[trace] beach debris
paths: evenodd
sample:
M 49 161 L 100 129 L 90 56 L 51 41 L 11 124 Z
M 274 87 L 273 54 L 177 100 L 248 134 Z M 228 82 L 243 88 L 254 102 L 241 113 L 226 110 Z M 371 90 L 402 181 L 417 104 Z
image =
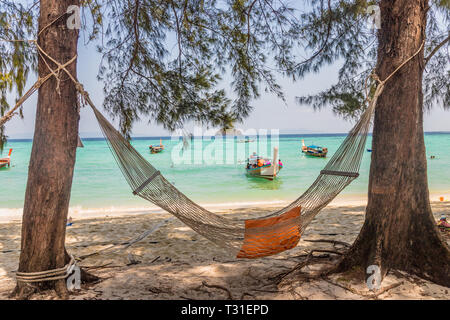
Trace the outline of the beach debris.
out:
M 123 243 L 124 247 L 123 249 L 125 249 L 138 242 L 144 239 L 150 235 L 151 234 L 155 232 L 160 228 L 163 226 L 164 226 L 170 221 L 174 219 L 172 217 L 161 222 L 152 228 L 146 231 L 137 237 L 128 241 Z
M 334 247 L 336 247 L 336 245 L 340 245 L 348 248 L 352 246 L 348 243 L 341 241 L 334 240 L 322 239 L 303 239 L 303 241 L 310 242 L 321 243 L 319 242 L 329 243 L 333 244 Z
M 83 260 L 87 258 L 101 253 L 108 250 L 115 248 L 114 252 L 120 250 L 124 250 L 128 248 L 134 244 L 144 239 L 154 232 L 158 230 L 158 229 L 166 224 L 174 218 L 169 218 L 160 223 L 151 229 L 144 232 L 137 237 L 124 242 L 116 243 L 111 244 L 110 246 L 89 254 L 78 257 L 79 260 Z
M 153 259 L 150 263 L 151 264 L 155 262 L 160 259 L 160 256 L 157 256 L 157 257 Z
M 171 289 L 171 287 L 164 287 L 158 286 L 160 287 L 150 286 L 146 286 L 145 289 L 146 290 L 155 294 L 160 294 L 162 293 L 171 294 L 173 293 Z
M 132 254 L 133 253 L 129 253 L 127 258 L 128 260 L 127 266 L 139 264 L 143 261 L 137 259 L 137 256 Z
M 108 262 L 108 263 L 101 265 L 86 266 L 82 266 L 83 269 L 92 270 L 104 269 L 111 268 L 121 268 L 124 266 L 122 265 L 112 265 L 112 262 Z M 109 278 L 105 278 L 101 280 L 103 281 Z
M 298 258 L 302 258 L 303 261 L 300 262 L 295 266 L 289 270 L 269 277 L 269 280 L 279 285 L 284 281 L 286 277 L 291 276 L 294 274 L 297 278 L 301 276 L 301 277 L 309 279 L 314 279 L 323 277 L 329 271 L 326 269 L 315 272 L 306 273 L 301 271 L 304 267 L 312 265 L 330 264 L 336 258 L 330 255 L 342 256 L 348 248 L 347 246 L 345 249 L 337 250 L 339 249 L 333 250 L 319 249 L 315 249 L 310 251 L 305 254 L 299 255 Z M 334 243 L 331 241 L 321 239 L 321 240 L 309 241 L 312 242 L 325 242 Z M 314 255 L 314 253 L 326 253 L 321 255 Z M 340 245 L 344 245 L 344 242 L 341 242 Z M 332 244 L 336 246 L 336 243 Z

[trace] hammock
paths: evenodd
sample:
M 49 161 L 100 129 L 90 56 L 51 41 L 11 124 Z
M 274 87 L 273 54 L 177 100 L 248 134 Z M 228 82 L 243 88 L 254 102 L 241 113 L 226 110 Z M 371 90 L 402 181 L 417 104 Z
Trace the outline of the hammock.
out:
M 286 207 L 280 210 L 256 219 L 243 220 L 227 218 L 213 213 L 192 201 L 164 178 L 164 176 L 136 151 L 133 147 L 111 124 L 96 108 L 90 100 L 87 94 L 83 95 L 91 106 L 117 163 L 134 194 L 158 206 L 172 214 L 196 232 L 220 246 L 230 250 L 238 258 L 257 258 L 272 255 L 295 247 L 305 229 L 317 214 L 328 204 L 348 185 L 359 176 L 359 171 L 373 112 L 383 85 L 379 85 L 373 98 L 359 120 L 314 182 L 305 193 Z
M 424 41 L 416 53 L 407 59 L 401 64 L 384 80 L 380 80 L 376 74 L 372 74 L 366 81 L 366 101 L 368 106 L 339 148 L 310 187 L 300 197 L 284 208 L 280 210 L 259 218 L 246 220 L 230 219 L 213 213 L 193 202 L 165 179 L 159 172 L 134 149 L 131 145 L 103 116 L 96 108 L 90 99 L 88 94 L 79 83 L 74 80 L 80 93 L 92 108 L 112 152 L 125 178 L 135 194 L 151 202 L 172 214 L 195 231 L 216 244 L 229 250 L 239 258 L 259 258 L 275 254 L 295 247 L 306 228 L 318 213 L 325 207 L 347 186 L 359 176 L 359 171 L 372 118 L 378 98 L 382 93 L 385 83 L 395 75 L 403 66 L 417 55 L 423 49 Z M 377 84 L 373 97 L 369 98 L 367 82 L 369 78 L 375 80 Z

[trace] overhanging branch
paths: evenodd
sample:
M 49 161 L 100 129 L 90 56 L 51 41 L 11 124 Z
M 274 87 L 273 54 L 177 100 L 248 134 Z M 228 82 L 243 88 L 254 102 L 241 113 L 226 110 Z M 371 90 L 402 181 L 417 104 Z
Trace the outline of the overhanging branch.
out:
M 436 46 L 432 51 L 425 59 L 425 65 L 427 65 L 427 64 L 431 59 L 437 52 L 438 51 L 448 42 L 449 42 L 450 38 L 450 33 L 449 36 Z

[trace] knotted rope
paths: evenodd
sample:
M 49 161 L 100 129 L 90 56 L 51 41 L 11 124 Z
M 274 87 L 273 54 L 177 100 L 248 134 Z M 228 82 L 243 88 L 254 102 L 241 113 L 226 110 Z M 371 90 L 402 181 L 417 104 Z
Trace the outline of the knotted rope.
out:
M 38 272 L 16 272 L 16 278 L 18 282 L 30 283 L 39 282 L 50 281 L 54 281 L 67 278 L 71 274 L 76 263 L 75 259 L 72 255 L 70 262 L 63 267 L 55 269 Z
M 17 109 L 19 109 L 22 104 L 35 92 L 48 80 L 54 75 L 58 80 L 57 76 L 60 70 L 66 69 L 66 67 L 73 63 L 78 58 L 76 54 L 74 57 L 65 63 L 58 66 L 55 70 L 51 70 L 51 72 L 45 76 L 37 80 L 31 87 L 16 103 L 14 107 L 3 116 L 0 120 L 0 127 L 12 118 L 16 113 Z

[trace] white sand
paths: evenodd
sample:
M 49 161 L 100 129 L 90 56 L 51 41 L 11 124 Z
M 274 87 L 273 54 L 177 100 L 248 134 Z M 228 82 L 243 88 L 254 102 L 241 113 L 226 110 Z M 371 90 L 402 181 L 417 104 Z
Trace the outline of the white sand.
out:
M 103 266 L 107 264 L 107 268 L 92 268 L 91 272 L 107 280 L 83 289 L 70 297 L 74 299 L 227 299 L 229 291 L 234 299 L 369 299 L 371 294 L 363 281 L 354 280 L 338 275 L 330 278 L 338 285 L 321 280 L 300 281 L 293 283 L 276 285 L 270 278 L 295 266 L 298 261 L 296 257 L 312 249 L 332 249 L 330 244 L 301 241 L 296 248 L 278 255 L 256 260 L 237 260 L 227 252 L 195 233 L 175 218 L 147 238 L 127 249 L 114 252 L 106 252 L 84 259 L 82 266 Z M 135 237 L 171 216 L 158 210 L 146 214 L 140 209 L 113 212 L 105 211 L 71 212 L 75 224 L 67 229 L 67 250 L 78 257 L 106 248 L 111 243 L 118 243 Z M 322 211 L 307 229 L 302 239 L 324 239 L 337 240 L 353 243 L 363 223 L 365 201 L 349 202 L 347 198 L 347 204 L 336 202 Z M 20 245 L 20 217 L 14 216 L 14 221 L 0 223 L 0 298 L 6 298 L 14 286 L 14 272 L 17 268 Z M 402 278 L 389 273 L 382 285 L 382 289 L 400 282 L 404 283 L 377 297 L 381 299 L 449 299 L 448 288 L 409 276 Z M 248 208 L 238 208 L 230 210 L 222 210 L 223 214 L 242 218 L 262 211 Z M 436 220 L 444 213 L 450 214 L 450 202 L 433 202 L 433 208 Z M 127 266 L 129 253 L 141 263 Z M 37 299 L 47 299 L 53 297 L 50 293 L 33 297 Z M 211 288 L 207 285 L 219 285 L 225 289 Z M 263 208 L 268 211 L 276 208 Z

